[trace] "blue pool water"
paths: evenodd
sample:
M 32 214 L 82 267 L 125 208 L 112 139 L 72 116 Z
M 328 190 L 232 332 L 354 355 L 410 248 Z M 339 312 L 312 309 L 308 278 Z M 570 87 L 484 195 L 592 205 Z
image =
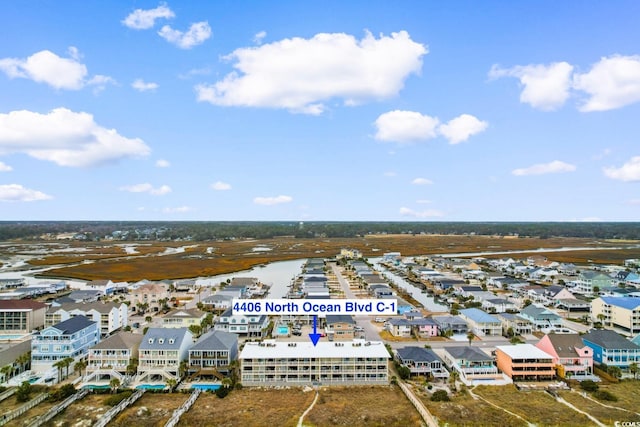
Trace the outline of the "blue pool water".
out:
M 192 384 L 191 388 L 193 389 L 210 390 L 216 390 L 220 388 L 222 386 L 219 384 Z
M 281 326 L 277 327 L 277 333 L 280 335 L 288 335 L 289 331 L 289 330 L 288 326 Z
M 32 384 L 38 381 L 42 377 L 33 377 L 28 380 L 30 384 L 31 383 Z
M 167 387 L 165 385 L 159 384 L 142 384 L 135 387 L 137 388 L 136 389 L 156 390 L 166 389 L 165 388 Z
M 110 389 L 110 386 L 108 385 L 85 385 L 87 386 L 83 386 L 83 388 L 90 389 L 101 390 L 106 389 Z
M 17 340 L 22 338 L 26 335 L 19 335 L 21 334 L 16 335 L 16 334 L 11 335 L 3 334 L 4 335 L 0 335 L 0 341 L 2 341 Z

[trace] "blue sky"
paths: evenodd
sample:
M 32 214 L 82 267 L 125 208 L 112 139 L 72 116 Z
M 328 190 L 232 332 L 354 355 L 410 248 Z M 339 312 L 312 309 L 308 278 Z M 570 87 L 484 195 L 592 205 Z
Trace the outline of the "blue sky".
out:
M 238 220 L 491 221 L 636 221 L 640 216 L 640 31 L 637 21 L 640 5 L 637 1 L 601 2 L 518 2 L 352 1 L 204 2 L 6 1 L 0 8 L 0 220 Z

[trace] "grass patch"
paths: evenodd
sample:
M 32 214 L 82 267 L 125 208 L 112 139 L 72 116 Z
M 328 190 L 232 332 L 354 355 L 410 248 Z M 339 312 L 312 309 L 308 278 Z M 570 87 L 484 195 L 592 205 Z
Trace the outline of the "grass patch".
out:
M 623 420 L 628 421 L 640 421 L 640 416 L 632 414 L 626 411 L 606 407 L 584 397 L 579 392 L 561 391 L 560 396 L 570 403 L 593 416 L 604 424 L 613 425 L 615 421 L 619 421 Z M 616 404 L 610 404 L 607 402 L 602 402 L 614 407 Z
M 161 393 L 146 393 L 132 405 L 120 413 L 114 420 L 109 423 L 109 427 L 154 426 L 163 426 L 170 418 L 174 410 L 180 407 L 188 398 L 188 394 L 173 393 L 169 394 Z
M 472 392 L 483 397 L 489 401 L 518 415 L 530 422 L 538 425 L 553 426 L 559 425 L 564 426 L 581 426 L 590 425 L 591 421 L 584 415 L 572 410 L 565 405 L 556 401 L 554 398 L 544 391 L 534 391 L 520 392 L 512 385 L 498 387 L 486 386 L 478 386 Z

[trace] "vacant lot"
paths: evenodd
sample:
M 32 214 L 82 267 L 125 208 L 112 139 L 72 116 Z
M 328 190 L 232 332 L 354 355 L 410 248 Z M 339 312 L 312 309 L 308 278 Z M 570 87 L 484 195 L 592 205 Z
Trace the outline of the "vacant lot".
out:
M 304 419 L 305 426 L 379 426 L 392 427 L 419 426 L 421 421 L 420 415 L 397 386 L 326 388 L 320 390 L 317 403 Z
M 616 402 L 603 402 L 599 403 L 584 397 L 579 392 L 561 391 L 560 396 L 578 408 L 588 413 L 603 423 L 609 425 L 614 425 L 614 421 L 633 421 L 640 422 L 640 415 L 634 414 L 624 410 L 612 408 L 608 406 L 616 406 Z M 637 406 L 635 410 L 640 410 Z
M 52 269 L 44 274 L 50 277 L 64 277 L 88 280 L 99 279 L 110 279 L 116 281 L 126 281 L 172 279 L 218 275 L 247 269 L 257 265 L 276 261 L 315 257 L 330 257 L 336 255 L 343 248 L 353 248 L 361 250 L 365 257 L 380 256 L 383 252 L 398 251 L 405 255 L 441 254 L 492 251 L 535 250 L 541 248 L 580 247 L 610 247 L 623 246 L 615 242 L 573 238 L 504 238 L 496 236 L 419 235 L 386 235 L 355 238 L 311 239 L 280 238 L 276 239 L 200 242 L 188 245 L 179 253 L 169 253 L 164 250 L 178 246 L 176 242 L 160 242 L 137 247 L 139 253 L 124 253 L 123 249 L 115 244 L 111 247 L 102 244 L 87 243 L 88 253 L 79 252 L 71 254 L 52 251 L 49 255 L 40 257 L 34 264 L 45 265 L 64 263 L 81 263 L 77 265 Z M 584 263 L 591 259 L 620 264 L 624 258 L 640 257 L 640 249 L 636 248 L 632 250 L 560 252 L 547 254 L 551 259 L 568 260 L 578 263 Z M 271 249 L 256 251 L 252 250 L 257 247 Z M 92 262 L 83 265 L 84 260 Z
M 215 394 L 207 393 L 201 394 L 189 411 L 182 416 L 179 425 L 181 427 L 197 427 L 208 426 L 231 427 L 259 427 L 268 426 L 279 427 L 296 426 L 299 417 L 314 399 L 314 392 L 304 392 L 299 389 L 251 389 L 233 390 L 225 399 L 218 398 Z
M 171 416 L 174 410 L 178 408 L 188 399 L 189 395 L 177 393 L 170 394 L 158 393 L 146 393 L 140 398 L 134 404 L 123 411 L 108 425 L 111 427 L 127 427 L 140 426 L 149 427 L 156 426 L 160 427 L 164 426 Z
M 64 412 L 53 419 L 48 425 L 53 426 L 59 426 L 65 423 L 74 426 L 89 426 L 96 422 L 101 416 L 111 408 L 111 406 L 105 405 L 104 401 L 112 395 L 108 394 L 89 394 L 79 401 L 75 402 L 67 408 Z

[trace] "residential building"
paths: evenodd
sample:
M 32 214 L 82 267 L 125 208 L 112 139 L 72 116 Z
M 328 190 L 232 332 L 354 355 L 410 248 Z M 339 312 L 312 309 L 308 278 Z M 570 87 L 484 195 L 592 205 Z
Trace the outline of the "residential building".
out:
M 440 358 L 433 350 L 422 347 L 413 346 L 409 346 L 397 349 L 396 354 L 396 358 L 400 364 L 408 368 L 412 375 L 421 375 L 429 377 L 445 379 L 449 377 L 449 373 L 445 368 L 443 362 Z
M 17 334 L 28 334 L 35 330 L 42 329 L 45 324 L 45 320 L 46 304 L 37 301 L 29 300 L 0 300 L 0 334 L 12 335 Z
M 572 290 L 573 292 L 589 296 L 593 295 L 596 287 L 600 289 L 612 285 L 615 279 L 606 274 L 600 272 L 587 270 L 579 273 L 577 280 L 571 282 L 575 285 Z
M 88 289 L 100 291 L 104 295 L 110 295 L 114 293 L 116 289 L 116 284 L 109 280 L 93 280 L 85 284 L 85 288 Z
M 123 303 L 109 302 L 105 303 L 101 302 L 94 302 L 90 303 L 65 303 L 52 305 L 46 312 L 45 325 L 50 326 L 71 318 L 77 316 L 84 316 L 96 322 L 100 332 L 103 337 L 108 335 L 119 329 L 128 325 L 128 306 Z
M 32 349 L 31 369 L 38 373 L 43 373 L 49 371 L 55 363 L 69 357 L 76 361 L 87 356 L 89 348 L 98 343 L 100 336 L 97 323 L 84 316 L 76 316 L 52 326 L 46 327 L 41 331 L 33 334 L 31 345 Z
M 497 367 L 514 381 L 527 380 L 552 380 L 555 376 L 555 366 L 552 356 L 531 344 L 519 344 L 515 345 L 496 346 L 496 359 Z
M 382 342 L 373 342 L 357 339 L 350 342 L 318 342 L 315 347 L 311 341 L 293 342 L 286 342 L 271 340 L 260 342 L 246 342 L 240 355 L 241 369 L 241 383 L 245 386 L 286 386 L 319 385 L 325 386 L 338 385 L 388 385 L 388 364 L 389 354 Z
M 164 384 L 168 379 L 178 380 L 181 376 L 181 363 L 188 361 L 188 350 L 193 344 L 193 337 L 190 331 L 186 328 L 150 328 L 144 336 L 140 344 L 139 349 L 137 376 L 136 380 L 139 384 L 150 383 L 160 383 Z
M 355 337 L 355 329 L 356 323 L 352 316 L 348 315 L 327 315 L 325 319 L 325 331 L 329 341 L 340 341 L 347 340 L 352 341 Z
M 491 298 L 482 301 L 482 308 L 490 313 L 502 313 L 506 312 L 517 311 L 517 306 L 511 301 L 507 299 L 503 298 Z
M 188 360 L 188 369 L 192 378 L 198 376 L 213 376 L 220 378 L 229 374 L 231 368 L 231 364 L 238 359 L 238 338 L 237 334 L 220 331 L 210 331 L 199 338 L 197 342 L 189 349 Z
M 594 299 L 591 303 L 591 316 L 593 321 L 602 321 L 605 326 L 613 326 L 621 328 L 633 335 L 640 332 L 640 298 L 630 297 L 601 297 Z
M 599 364 L 605 364 L 608 366 L 616 366 L 622 369 L 628 369 L 630 363 L 640 363 L 640 346 L 626 339 L 612 330 L 602 329 L 593 329 L 582 336 L 583 343 L 593 349 L 593 360 Z
M 162 318 L 162 326 L 166 328 L 178 328 L 194 326 L 200 326 L 202 322 L 206 317 L 208 313 L 195 309 L 181 309 L 183 308 L 171 311 Z
M 263 337 L 266 332 L 269 320 L 266 315 L 234 315 L 231 307 L 221 314 L 214 326 L 214 329 L 222 331 L 229 332 L 248 337 Z
M 466 320 L 471 330 L 475 335 L 480 337 L 485 336 L 498 336 L 502 334 L 502 325 L 499 319 L 477 308 L 461 309 L 460 312 L 460 317 L 465 320 Z
M 443 348 L 443 360 L 450 370 L 458 372 L 461 380 L 467 384 L 471 382 L 481 380 L 483 381 L 503 378 L 494 362 L 494 358 L 488 355 L 476 347 L 470 346 L 464 346 L 462 347 L 447 347 Z
M 217 293 L 202 299 L 202 303 L 204 307 L 210 310 L 217 311 L 225 310 L 232 307 L 232 303 L 234 296 L 222 293 Z
M 466 321 L 458 316 L 446 315 L 441 315 L 437 316 L 433 316 L 431 317 L 437 325 L 439 333 L 442 334 L 465 334 L 468 332 L 469 328 Z
M 532 324 L 529 320 L 525 319 L 520 316 L 516 314 L 508 313 L 501 313 L 496 316 L 501 322 L 502 326 L 502 333 L 505 337 L 509 335 L 509 329 L 515 335 L 521 335 L 530 334 L 533 332 L 533 328 Z
M 549 330 L 565 328 L 561 317 L 552 311 L 542 306 L 531 304 L 521 310 L 519 316 L 531 322 L 535 330 L 543 330 L 541 329 Z
M 557 374 L 560 378 L 569 378 L 580 380 L 589 379 L 593 379 L 593 349 L 586 345 L 578 334 L 559 334 L 551 333 L 544 336 L 535 346 L 553 357 L 553 362 L 556 366 Z
M 146 304 L 148 309 L 151 308 L 160 308 L 162 304 L 162 301 L 168 301 L 171 297 L 168 285 L 161 283 L 148 283 L 140 286 L 132 292 L 131 299 L 132 307 L 137 307 Z
M 112 335 L 89 348 L 87 360 L 86 374 L 83 380 L 85 384 L 102 385 L 109 384 L 110 379 L 117 378 L 121 383 L 125 382 L 127 371 L 138 357 L 140 344 L 143 337 L 141 334 L 136 334 L 122 331 Z

